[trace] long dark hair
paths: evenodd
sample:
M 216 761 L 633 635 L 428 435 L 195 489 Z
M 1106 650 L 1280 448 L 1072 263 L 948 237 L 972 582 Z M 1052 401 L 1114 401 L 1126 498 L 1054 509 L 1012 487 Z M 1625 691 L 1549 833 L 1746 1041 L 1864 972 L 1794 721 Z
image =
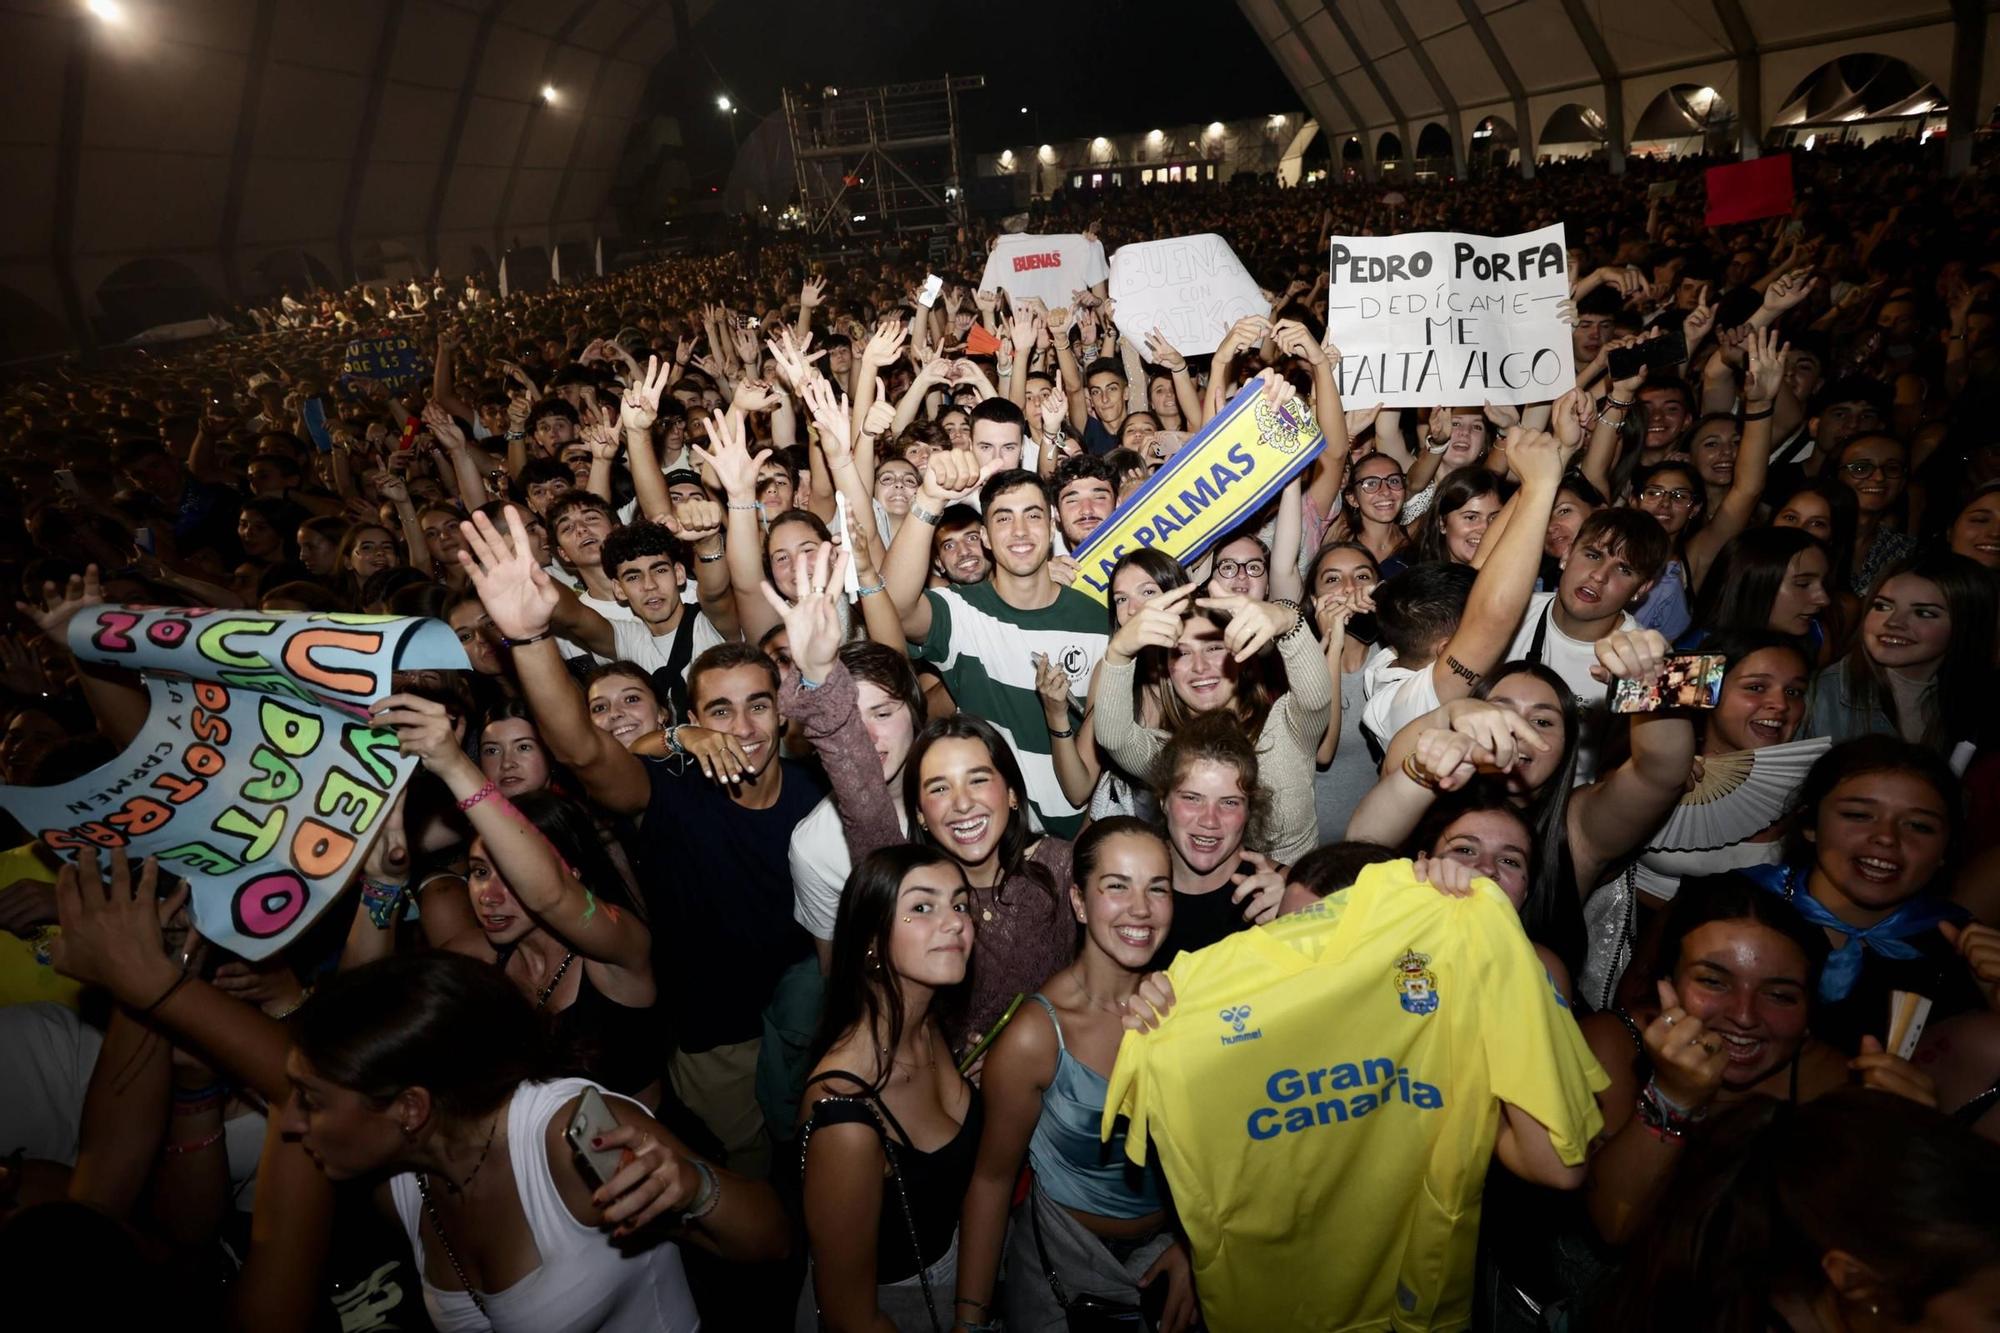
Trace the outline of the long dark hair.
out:
M 904 880 L 915 870 L 931 866 L 948 866 L 963 871 L 955 859 L 933 846 L 909 843 L 887 846 L 868 855 L 852 869 L 840 896 L 820 1022 L 809 1053 L 815 1064 L 848 1032 L 861 1028 L 875 1035 L 872 1043 L 895 1052 L 908 1022 L 890 948 L 898 900 Z M 879 1093 L 893 1069 L 886 1060 L 868 1091 Z
M 547 789 L 522 793 L 510 802 L 539 831 L 581 884 L 597 899 L 620 909 L 644 915 L 643 907 L 630 892 L 595 820 L 583 806 L 558 792 Z
M 322 983 L 291 1024 L 292 1040 L 318 1075 L 384 1106 L 409 1087 L 424 1087 L 442 1112 L 460 1119 L 480 1116 L 500 1106 L 519 1084 L 557 1077 L 571 1065 L 522 991 L 495 965 L 450 952 L 436 951 L 384 959 L 333 975 Z
M 1114 588 L 1119 575 L 1129 567 L 1137 567 L 1164 593 L 1188 584 L 1191 580 L 1184 566 L 1170 556 L 1153 548 L 1141 547 L 1118 558 L 1111 571 L 1106 588 Z M 1149 647 L 1141 650 L 1136 659 L 1133 680 L 1133 705 L 1135 717 L 1144 717 L 1145 691 L 1162 688 L 1168 672 L 1168 650 Z M 1114 635 L 1118 630 L 1117 609 L 1111 595 L 1106 596 L 1108 630 Z
M 1503 496 L 1504 490 L 1497 476 L 1483 466 L 1475 463 L 1457 469 L 1439 484 L 1429 509 L 1419 521 L 1414 563 L 1423 561 L 1453 563 L 1446 542 L 1444 523 L 1446 515 L 1464 507 L 1476 499 L 1486 495 Z
M 1928 1302 L 2000 1262 L 2000 1230 L 1993 1225 L 1994 1198 L 2000 1197 L 2000 1148 L 1936 1111 L 1889 1092 L 1853 1088 L 1838 1090 L 1800 1107 L 1774 1098 L 1751 1098 L 1726 1110 L 1690 1139 L 1642 1238 L 1629 1249 L 1622 1277 L 1588 1324 L 1607 1329 L 1699 1329 L 1716 1333 L 1765 1333 L 1772 1325 L 1772 1307 L 1781 1299 L 1812 1300 L 1827 1286 L 1822 1258 L 1835 1249 L 1850 1254 L 1876 1275 L 1887 1314 L 1900 1322 L 1916 1322 Z
M 1825 475 L 1793 488 L 1773 512 L 1779 513 L 1800 495 L 1811 494 L 1821 499 L 1827 506 L 1830 532 L 1825 540 L 1831 565 L 1828 581 L 1829 594 L 1850 591 L 1853 571 L 1853 553 L 1859 522 L 1859 502 L 1855 491 L 1830 475 Z
M 949 857 L 949 851 L 921 821 L 922 774 L 923 760 L 934 745 L 944 740 L 972 740 L 984 745 L 1015 802 L 998 848 L 1000 871 L 997 893 L 1017 875 L 1028 879 L 1046 894 L 1052 911 L 1060 912 L 1061 891 L 1045 868 L 1028 859 L 1028 851 L 1038 838 L 1031 828 L 1028 809 L 1029 797 L 1017 758 L 1003 735 L 983 718 L 962 712 L 928 722 L 915 738 L 903 769 L 903 793 L 911 841 Z
M 1813 865 L 1814 847 L 1805 835 L 1815 827 L 1818 809 L 1841 784 L 1855 777 L 1878 773 L 1908 773 L 1927 783 L 1936 793 L 1949 821 L 1946 852 L 1934 884 L 1945 883 L 1964 834 L 1965 810 L 1961 783 L 1944 759 L 1929 748 L 1904 741 L 1899 737 L 1876 733 L 1854 738 L 1829 748 L 1811 767 L 1794 801 L 1801 815 L 1787 839 L 1787 862 L 1793 865 Z
M 1833 556 L 1820 541 L 1801 528 L 1760 527 L 1748 529 L 1726 543 L 1717 555 L 1691 605 L 1691 624 L 1713 633 L 1731 631 L 1761 632 L 1769 629 L 1770 613 L 1792 561 L 1805 551 L 1817 548 L 1828 558 L 1827 590 L 1830 603 L 1836 591 L 1832 583 Z
M 1816 995 L 1819 975 L 1831 948 L 1824 930 L 1807 922 L 1789 902 L 1743 875 L 1732 873 L 1685 879 L 1667 909 L 1650 971 L 1654 980 L 1670 980 L 1678 968 L 1685 939 L 1700 927 L 1717 921 L 1750 920 L 1785 936 L 1799 947 L 1809 967 L 1804 986 L 1808 997 Z
M 1955 742 L 1971 738 L 1986 718 L 1994 672 L 1996 615 L 2000 615 L 2000 596 L 1993 574 L 1975 561 L 1947 550 L 1932 550 L 1902 561 L 1882 572 L 1870 589 L 1863 613 L 1889 580 L 1907 574 L 1930 582 L 1941 592 L 1951 617 L 1951 633 L 1944 656 L 1935 670 L 1931 715 L 1923 719 L 1923 744 L 1947 754 Z M 1863 717 L 1878 705 L 1901 732 L 1905 720 L 1897 718 L 1894 694 L 1887 686 L 1884 672 L 1866 653 L 1865 637 L 1859 637 L 1840 667 L 1851 703 Z

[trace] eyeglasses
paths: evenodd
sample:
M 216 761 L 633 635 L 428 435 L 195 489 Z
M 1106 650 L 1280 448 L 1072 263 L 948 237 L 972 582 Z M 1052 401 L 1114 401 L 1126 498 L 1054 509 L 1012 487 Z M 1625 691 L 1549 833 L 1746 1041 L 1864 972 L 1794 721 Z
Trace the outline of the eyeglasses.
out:
M 1267 563 L 1263 560 L 1240 561 L 1229 559 L 1216 561 L 1215 570 L 1216 575 L 1224 579 L 1234 579 L 1240 575 L 1252 578 L 1262 577 L 1267 572 Z
M 1677 505 L 1691 503 L 1694 494 L 1686 488 L 1666 488 L 1654 486 L 1645 488 L 1639 493 L 1642 500 L 1653 502 L 1668 501 Z
M 1354 483 L 1355 489 L 1364 495 L 1372 495 L 1384 489 L 1394 492 L 1405 491 L 1405 478 L 1399 474 L 1386 474 L 1357 479 Z
M 1893 462 L 1879 463 L 1866 459 L 1850 461 L 1842 466 L 1848 476 L 1858 479 L 1866 479 L 1879 473 L 1886 480 L 1896 480 L 1904 477 L 1907 471 L 1905 464 Z
M 918 485 L 918 479 L 914 474 L 884 473 L 877 476 L 877 488 L 900 489 L 915 489 Z

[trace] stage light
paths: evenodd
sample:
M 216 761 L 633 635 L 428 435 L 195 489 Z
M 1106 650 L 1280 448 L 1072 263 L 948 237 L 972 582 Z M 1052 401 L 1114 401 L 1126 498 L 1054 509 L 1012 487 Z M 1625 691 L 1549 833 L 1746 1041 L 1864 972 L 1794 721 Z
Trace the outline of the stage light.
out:
M 114 0 L 87 0 L 86 8 L 89 13 L 101 21 L 110 24 L 119 24 L 124 22 L 126 15 L 123 7 Z
M 1019 108 L 1020 114 L 1026 115 L 1029 109 L 1025 105 Z
M 1219 136 L 1223 133 L 1225 128 L 1222 122 L 1211 122 L 1207 128 L 1206 132 L 1209 137 Z
M 1092 148 L 1101 151 L 1109 146 L 1109 140 L 1103 136 L 1097 136 L 1092 141 Z
M 1052 164 L 1055 160 L 1055 152 L 1050 144 L 1042 144 L 1038 151 L 1038 157 L 1044 164 Z
M 1003 166 L 1012 166 L 1014 162 L 1014 155 L 1011 149 L 1005 149 L 1000 156 L 1000 161 Z
M 1163 131 L 1157 129 L 1153 129 L 1148 133 L 1147 140 L 1149 144 L 1159 144 L 1163 139 Z
M 557 100 L 558 94 L 556 88 L 552 85 L 545 84 L 542 88 L 540 94 L 542 102 L 546 104 L 554 104 Z
M 726 95 L 718 96 L 716 104 L 719 110 L 725 112 L 729 112 L 734 109 L 734 105 L 730 97 Z

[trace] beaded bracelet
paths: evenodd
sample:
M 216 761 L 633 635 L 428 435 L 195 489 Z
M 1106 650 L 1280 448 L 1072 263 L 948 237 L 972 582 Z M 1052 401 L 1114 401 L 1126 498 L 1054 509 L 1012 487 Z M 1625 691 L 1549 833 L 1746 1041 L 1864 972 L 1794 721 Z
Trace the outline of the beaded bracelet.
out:
M 706 1163 L 697 1159 L 689 1159 L 688 1163 L 703 1179 L 703 1194 L 699 1196 L 696 1203 L 682 1214 L 683 1223 L 696 1221 L 713 1212 L 719 1202 L 722 1191 L 720 1182 L 712 1168 Z
M 457 801 L 458 809 L 462 812 L 467 812 L 489 798 L 497 794 L 498 789 L 495 783 L 489 779 L 473 796 Z
M 162 1150 L 166 1155 L 182 1155 L 199 1151 L 215 1145 L 224 1138 L 224 1129 L 218 1129 L 196 1140 L 165 1144 Z
M 880 582 L 876 584 L 860 587 L 856 591 L 857 598 L 881 593 L 886 590 L 886 582 Z
M 407 883 L 398 884 L 375 880 L 364 875 L 361 879 L 361 900 L 373 925 L 378 929 L 388 929 L 394 923 L 402 898 L 408 887 Z

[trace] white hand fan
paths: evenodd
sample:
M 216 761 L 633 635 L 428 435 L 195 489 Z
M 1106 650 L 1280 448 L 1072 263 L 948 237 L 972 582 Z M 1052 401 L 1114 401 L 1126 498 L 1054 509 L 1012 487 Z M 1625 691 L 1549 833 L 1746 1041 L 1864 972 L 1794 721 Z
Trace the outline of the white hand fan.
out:
M 1697 851 L 1731 846 L 1769 827 L 1791 809 L 1796 793 L 1814 762 L 1832 746 L 1831 738 L 1819 737 L 1705 758 L 1702 780 L 1680 800 L 1660 831 L 1648 841 L 1648 850 Z

